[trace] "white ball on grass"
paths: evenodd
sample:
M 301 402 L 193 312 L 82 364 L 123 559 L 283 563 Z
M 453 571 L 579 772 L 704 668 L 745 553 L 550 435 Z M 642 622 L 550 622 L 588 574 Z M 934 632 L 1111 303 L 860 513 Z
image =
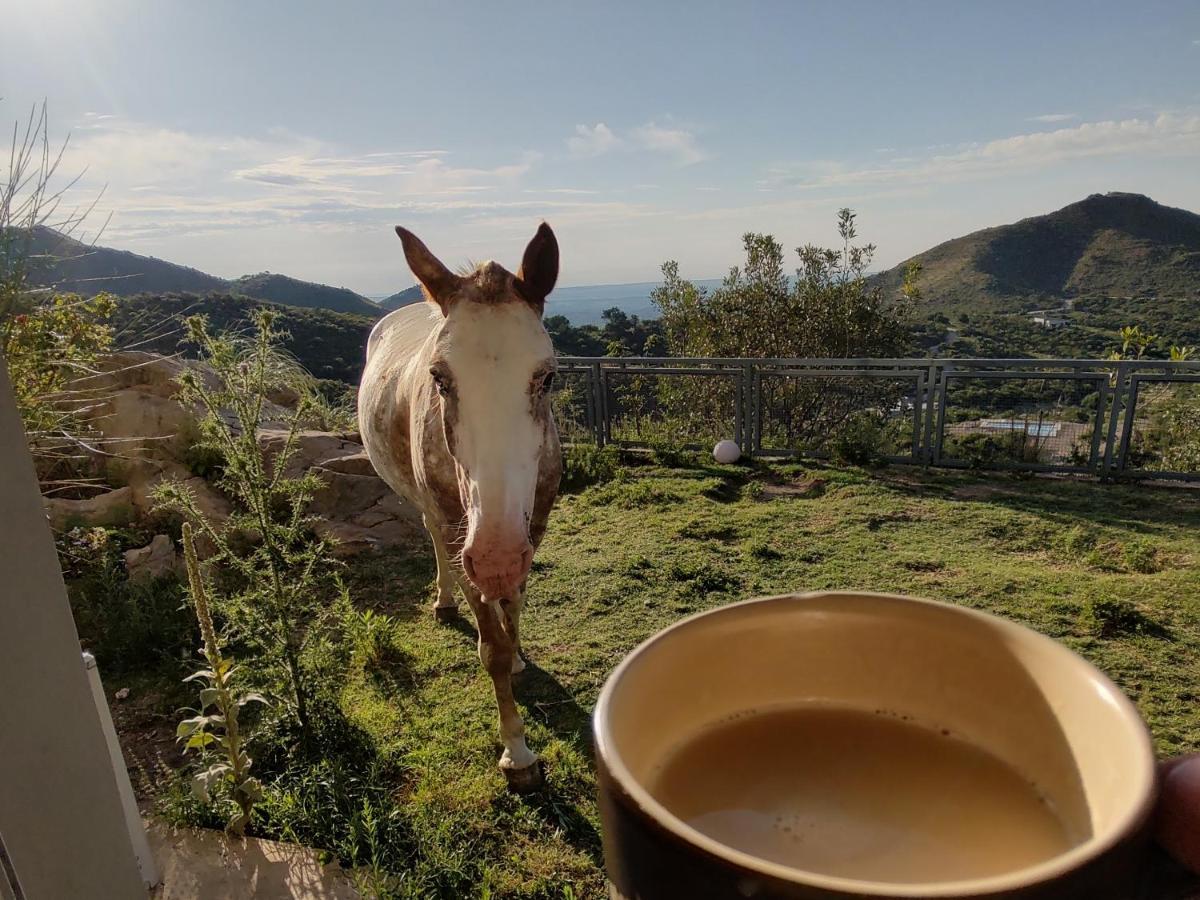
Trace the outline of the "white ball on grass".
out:
M 716 444 L 713 450 L 713 456 L 716 461 L 720 463 L 727 464 L 735 462 L 740 458 L 741 452 L 737 443 L 731 440 L 722 440 Z

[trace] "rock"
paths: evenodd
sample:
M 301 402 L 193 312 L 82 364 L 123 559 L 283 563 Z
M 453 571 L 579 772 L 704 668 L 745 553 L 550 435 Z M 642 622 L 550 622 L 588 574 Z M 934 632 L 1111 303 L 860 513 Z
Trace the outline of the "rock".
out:
M 131 581 L 146 580 L 163 577 L 179 572 L 180 561 L 171 538 L 163 533 L 154 537 L 148 546 L 126 551 L 124 555 L 125 568 Z
M 127 686 L 116 691 L 114 695 L 115 700 L 120 701 L 126 700 L 130 694 L 130 690 Z
M 85 499 L 46 498 L 45 507 L 52 527 L 59 530 L 75 525 L 108 526 L 127 524 L 133 518 L 134 508 L 132 493 L 129 487 L 125 486 Z
M 286 475 L 294 477 L 319 464 L 326 465 L 332 461 L 362 453 L 363 449 L 360 443 L 343 434 L 307 430 L 298 432 L 296 436 L 295 449 L 284 470 Z M 268 461 L 273 460 L 287 442 L 288 430 L 281 428 L 262 428 L 259 433 L 259 443 Z
M 323 469 L 350 475 L 377 477 L 377 474 L 365 450 L 360 447 L 359 451 L 348 455 L 335 457 L 319 461 L 316 465 Z
M 312 471 L 320 478 L 324 485 L 314 496 L 310 510 L 314 514 L 329 518 L 348 519 L 376 505 L 391 490 L 378 476 L 346 474 L 315 466 Z

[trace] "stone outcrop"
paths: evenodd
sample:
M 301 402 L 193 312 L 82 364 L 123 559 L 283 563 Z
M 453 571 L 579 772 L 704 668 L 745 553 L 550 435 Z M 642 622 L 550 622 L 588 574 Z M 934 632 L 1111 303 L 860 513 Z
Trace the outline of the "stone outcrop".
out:
M 104 454 L 97 454 L 96 468 L 118 487 L 86 499 L 47 499 L 46 510 L 54 528 L 82 525 L 122 525 L 152 516 L 154 487 L 165 479 L 184 480 L 204 513 L 220 521 L 229 515 L 233 506 L 217 487 L 187 467 L 188 450 L 198 437 L 197 412 L 178 402 L 176 380 L 189 364 L 181 360 L 137 351 L 121 351 L 104 358 L 99 373 L 80 380 L 78 388 L 94 393 L 97 410 L 95 425 L 103 438 Z M 357 434 L 314 431 L 299 432 L 285 470 L 290 477 L 313 471 L 323 483 L 309 510 L 317 518 L 316 530 L 339 541 L 338 555 L 407 544 L 423 534 L 419 513 L 378 478 Z M 259 431 L 259 443 L 269 461 L 280 452 L 287 439 L 285 404 L 297 399 L 285 392 L 273 395 L 266 411 L 267 426 Z M 168 560 L 162 542 L 167 536 L 159 534 L 149 546 L 128 552 L 125 564 L 130 573 L 156 573 L 178 563 Z
M 170 537 L 165 534 L 157 534 L 146 547 L 128 550 L 124 555 L 124 565 L 130 581 L 148 580 L 182 572 L 181 560 Z

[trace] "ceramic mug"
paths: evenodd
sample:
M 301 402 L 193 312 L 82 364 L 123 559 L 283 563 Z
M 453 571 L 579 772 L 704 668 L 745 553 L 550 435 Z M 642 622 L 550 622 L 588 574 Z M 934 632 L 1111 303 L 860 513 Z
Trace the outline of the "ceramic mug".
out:
M 1106 676 L 1064 646 L 1021 625 L 971 609 L 895 595 L 833 592 L 769 597 L 730 605 L 684 619 L 641 644 L 609 677 L 597 703 L 594 720 L 606 867 L 613 897 L 640 900 L 899 898 L 1021 898 L 1025 900 L 1124 900 L 1134 896 L 1158 785 L 1151 738 L 1135 707 Z M 811 702 L 862 711 L 895 709 L 919 722 L 940 722 L 1036 783 L 1081 837 L 1061 854 L 1025 868 L 973 880 L 891 883 L 805 871 L 756 857 L 712 839 L 679 819 L 654 795 L 652 773 L 682 740 L 743 711 Z

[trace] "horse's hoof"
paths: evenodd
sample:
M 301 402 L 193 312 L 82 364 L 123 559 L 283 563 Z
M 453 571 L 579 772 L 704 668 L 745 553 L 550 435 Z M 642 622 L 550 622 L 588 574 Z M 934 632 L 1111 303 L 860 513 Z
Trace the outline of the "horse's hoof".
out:
M 458 606 L 434 606 L 434 615 L 437 622 L 445 624 L 454 622 L 459 618 Z
M 501 766 L 509 790 L 515 793 L 522 794 L 534 792 L 543 789 L 545 782 L 545 775 L 543 761 L 539 758 L 533 763 L 523 768 L 517 768 Z

